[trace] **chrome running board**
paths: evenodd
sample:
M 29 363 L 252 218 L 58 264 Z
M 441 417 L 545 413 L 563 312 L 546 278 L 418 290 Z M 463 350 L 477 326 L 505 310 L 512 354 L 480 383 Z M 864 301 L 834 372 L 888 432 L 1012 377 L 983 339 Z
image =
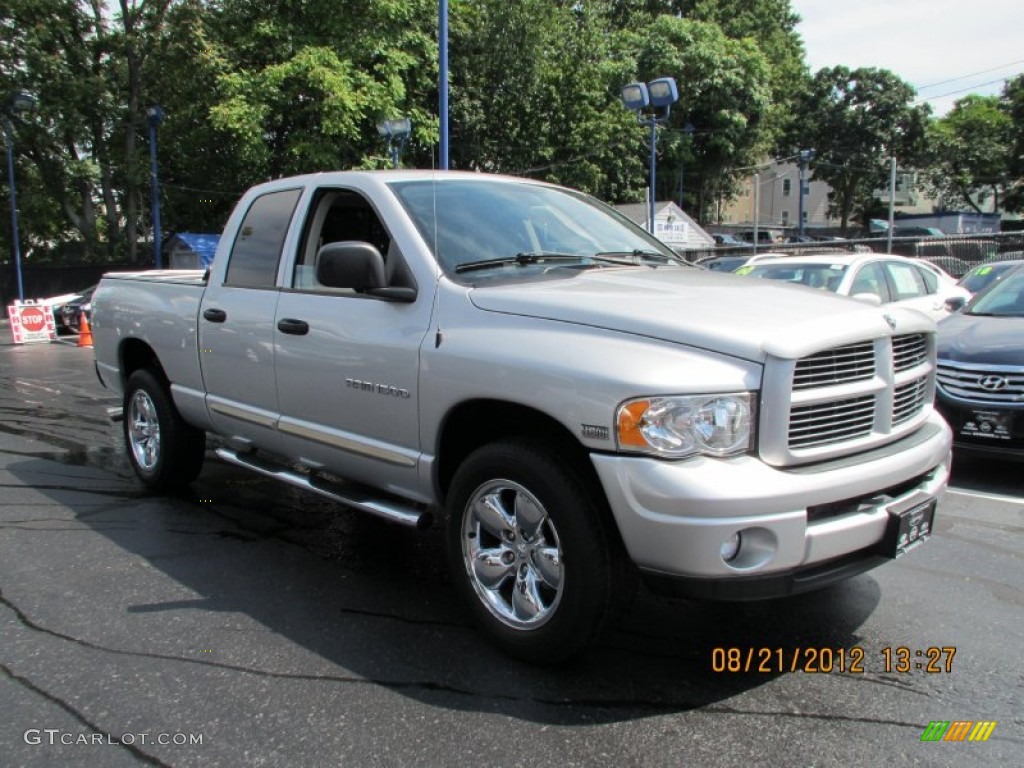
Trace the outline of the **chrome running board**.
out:
M 228 463 L 248 469 L 257 473 L 315 493 L 342 504 L 401 525 L 422 529 L 429 527 L 433 518 L 429 512 L 399 501 L 373 494 L 372 490 L 340 485 L 314 475 L 306 475 L 282 465 L 263 460 L 252 453 L 243 454 L 223 447 L 216 450 L 217 456 Z

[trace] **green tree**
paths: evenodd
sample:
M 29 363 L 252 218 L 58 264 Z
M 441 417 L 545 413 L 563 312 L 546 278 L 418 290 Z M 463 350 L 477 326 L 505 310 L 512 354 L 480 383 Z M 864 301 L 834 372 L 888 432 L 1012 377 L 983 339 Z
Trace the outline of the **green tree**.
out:
M 1024 212 L 1024 75 L 1020 75 L 1006 82 L 1002 96 L 1002 105 L 1011 119 L 1011 149 L 1007 163 L 1008 184 L 1005 200 L 1005 210 L 1012 212 Z
M 784 146 L 794 153 L 802 148 L 815 149 L 816 156 L 811 165 L 813 176 L 828 183 L 832 188 L 830 195 L 830 213 L 839 217 L 844 233 L 854 214 L 870 206 L 876 190 L 885 187 L 888 178 L 890 158 L 895 157 L 902 166 L 919 166 L 925 150 L 925 134 L 929 109 L 927 105 L 913 106 L 915 93 L 912 87 L 888 70 L 869 68 L 851 69 L 839 66 L 819 70 L 797 101 L 797 111 Z
M 384 146 L 374 130 L 378 120 L 403 115 L 412 118 L 415 144 L 432 145 L 437 134 L 436 121 L 425 106 L 429 92 L 436 93 L 436 3 L 426 0 L 307 0 L 303 2 L 267 4 L 253 0 L 224 0 L 206 20 L 206 48 L 201 54 L 215 78 L 215 96 L 209 110 L 209 121 L 249 169 L 245 183 L 284 175 L 337 168 L 382 166 L 386 162 Z
M 732 193 L 732 179 L 726 169 L 750 164 L 763 157 L 770 147 L 771 133 L 764 121 L 771 104 L 770 66 L 753 40 L 728 38 L 717 24 L 660 15 L 643 33 L 639 43 L 638 78 L 646 81 L 663 76 L 675 77 L 680 90 L 680 100 L 673 110 L 666 134 L 663 165 L 676 170 L 684 163 L 686 178 L 694 181 L 687 186 L 697 191 L 695 208 L 701 220 L 707 220 L 710 208 L 718 198 Z M 672 198 L 678 183 L 678 174 L 666 173 L 659 184 L 658 196 Z M 694 129 L 691 136 L 685 129 L 688 122 Z
M 994 193 L 996 212 L 1004 196 L 1007 183 L 1007 170 L 1010 159 L 1013 123 L 1010 115 L 997 96 L 970 95 L 957 101 L 949 114 L 931 121 L 928 133 L 929 161 L 926 179 L 931 191 L 939 195 L 944 207 L 968 206 L 981 214 L 981 208 L 975 200 L 988 189 Z
M 633 58 L 615 50 L 603 15 L 588 4 L 534 0 L 510 3 L 499 0 L 482 0 L 453 5 L 451 40 L 451 166 L 457 168 L 524 174 L 572 185 L 614 200 L 642 186 L 643 162 L 623 151 L 623 139 L 632 119 L 618 101 L 618 88 L 633 78 Z
M 0 57 L 1 86 L 29 91 L 37 97 L 37 110 L 19 133 L 19 148 L 31 161 L 46 192 L 85 245 L 88 254 L 135 259 L 139 234 L 146 228 L 141 202 L 146 181 L 145 154 L 140 142 L 144 124 L 142 71 L 155 39 L 160 35 L 170 0 L 122 0 L 115 6 L 96 0 L 13 0 L 0 11 L 0 26 L 8 34 Z

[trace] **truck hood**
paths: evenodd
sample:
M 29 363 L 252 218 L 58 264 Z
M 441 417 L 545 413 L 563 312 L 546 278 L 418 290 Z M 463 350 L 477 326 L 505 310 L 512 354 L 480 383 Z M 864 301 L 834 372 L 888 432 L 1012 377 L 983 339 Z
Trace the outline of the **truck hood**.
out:
M 756 362 L 764 362 L 768 355 L 792 360 L 825 349 L 870 338 L 934 330 L 934 322 L 919 312 L 892 307 L 877 307 L 819 290 L 729 274 L 718 274 L 690 268 L 628 268 L 595 269 L 566 279 L 475 287 L 468 292 L 471 301 L 480 310 L 540 318 L 624 332 L 709 350 Z
M 971 315 L 956 313 L 939 322 L 938 357 L 948 361 L 993 366 L 1024 366 L 1024 317 Z

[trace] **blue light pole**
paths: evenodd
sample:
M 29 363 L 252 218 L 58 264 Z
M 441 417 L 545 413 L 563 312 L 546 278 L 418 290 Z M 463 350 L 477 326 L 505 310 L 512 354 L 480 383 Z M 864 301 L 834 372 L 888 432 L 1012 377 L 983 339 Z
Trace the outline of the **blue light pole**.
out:
M 657 125 L 664 122 L 669 118 L 671 105 L 678 100 L 678 90 L 674 78 L 660 78 L 647 83 L 631 83 L 621 88 L 621 100 L 626 108 L 637 113 L 638 123 L 650 127 L 649 194 L 648 229 L 652 235 L 655 231 L 656 160 Z M 651 112 L 645 112 L 649 107 Z
M 14 167 L 13 142 L 13 128 L 9 117 L 19 112 L 27 112 L 34 109 L 36 102 L 33 97 L 23 92 L 11 92 L 8 97 L 7 108 L 3 117 L 4 127 L 4 136 L 6 149 L 12 225 L 12 251 L 15 263 L 19 301 L 24 301 L 24 296 L 18 223 L 18 213 Z
M 149 138 L 151 167 L 150 171 L 151 179 L 151 203 L 154 249 L 155 263 L 156 269 L 162 269 L 162 260 L 161 245 L 162 239 L 160 213 L 159 188 L 157 165 L 157 127 L 163 119 L 163 110 L 158 104 L 147 108 L 147 119 L 149 127 Z
M 449 170 L 449 145 L 448 62 L 448 0 L 439 0 L 439 105 L 440 139 L 440 170 Z

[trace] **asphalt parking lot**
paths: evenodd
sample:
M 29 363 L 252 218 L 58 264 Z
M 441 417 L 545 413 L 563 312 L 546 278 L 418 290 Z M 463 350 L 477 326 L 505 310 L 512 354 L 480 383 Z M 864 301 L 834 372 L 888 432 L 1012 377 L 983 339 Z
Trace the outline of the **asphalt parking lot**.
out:
M 13 346 L 6 332 L 0 346 L 0 763 L 6 765 L 331 766 L 683 766 L 1018 765 L 1024 744 L 1024 697 L 1024 497 L 1018 464 L 958 461 L 931 540 L 893 563 L 819 593 L 770 602 L 723 604 L 665 600 L 642 592 L 608 638 L 576 660 L 555 668 L 530 667 L 497 653 L 476 633 L 447 580 L 438 528 L 420 532 L 395 528 L 222 464 L 210 454 L 200 480 L 175 498 L 144 494 L 121 451 L 120 427 L 107 422 L 103 408 L 116 403 L 92 373 L 91 350 L 64 344 Z M 995 723 L 987 741 L 921 741 L 933 721 Z M 749 657 L 765 672 L 743 672 Z

